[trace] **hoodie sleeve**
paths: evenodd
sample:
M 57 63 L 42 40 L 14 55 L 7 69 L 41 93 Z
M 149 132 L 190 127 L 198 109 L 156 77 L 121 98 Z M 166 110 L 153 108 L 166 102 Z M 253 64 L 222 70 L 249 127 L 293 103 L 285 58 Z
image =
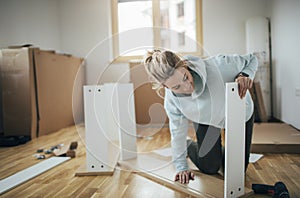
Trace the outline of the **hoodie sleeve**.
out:
M 235 75 L 241 72 L 243 72 L 249 75 L 249 78 L 254 79 L 256 71 L 257 71 L 258 63 L 257 59 L 254 54 L 238 55 L 234 54 L 236 55 L 218 55 L 217 58 L 220 65 L 227 66 L 233 66 L 229 68 L 235 70 L 233 71 L 237 73 Z
M 172 160 L 177 172 L 186 171 L 184 170 L 189 170 L 189 166 L 188 166 L 186 158 L 187 154 L 187 145 L 186 140 L 188 128 L 188 121 L 179 110 L 175 105 L 171 98 L 169 94 L 173 94 L 171 93 L 167 93 L 170 91 L 166 90 L 166 94 L 164 104 L 166 112 L 169 118 L 169 126 L 171 134 L 172 157 Z

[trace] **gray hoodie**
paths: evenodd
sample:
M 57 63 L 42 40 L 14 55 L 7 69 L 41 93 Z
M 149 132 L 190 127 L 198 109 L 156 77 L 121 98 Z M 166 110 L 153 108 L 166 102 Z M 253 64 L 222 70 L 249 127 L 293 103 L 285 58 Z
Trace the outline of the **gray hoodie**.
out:
M 219 55 L 206 59 L 202 59 L 198 57 L 189 55 L 184 57 L 188 62 L 188 66 L 193 76 L 195 87 L 194 91 L 190 96 L 176 95 L 170 90 L 166 88 L 165 93 L 164 107 L 169 118 L 169 126 L 171 134 L 171 139 L 173 162 L 178 172 L 190 169 L 189 168 L 186 159 L 187 152 L 186 151 L 186 140 L 189 123 L 189 121 L 213 126 L 219 128 L 224 128 L 225 124 L 225 82 L 234 82 L 236 76 L 241 72 L 248 74 L 253 81 L 258 64 L 256 57 L 252 54 L 248 54 L 246 55 Z M 245 97 L 246 101 L 246 115 L 245 120 L 248 121 L 253 113 L 253 102 L 248 90 Z

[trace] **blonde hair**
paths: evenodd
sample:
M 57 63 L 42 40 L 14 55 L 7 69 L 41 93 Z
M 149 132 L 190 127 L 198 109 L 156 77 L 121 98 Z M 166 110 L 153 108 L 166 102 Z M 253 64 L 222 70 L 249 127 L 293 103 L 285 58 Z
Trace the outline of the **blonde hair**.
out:
M 145 69 L 148 74 L 152 80 L 154 80 L 152 88 L 155 89 L 157 94 L 162 98 L 164 98 L 163 97 L 160 92 L 160 91 L 163 87 L 163 83 L 171 76 L 173 75 L 176 68 L 180 67 L 185 66 L 184 60 L 183 60 L 176 54 L 170 51 L 166 51 L 154 50 L 152 52 L 148 52 L 147 55 L 148 56 L 144 59 L 144 63 Z

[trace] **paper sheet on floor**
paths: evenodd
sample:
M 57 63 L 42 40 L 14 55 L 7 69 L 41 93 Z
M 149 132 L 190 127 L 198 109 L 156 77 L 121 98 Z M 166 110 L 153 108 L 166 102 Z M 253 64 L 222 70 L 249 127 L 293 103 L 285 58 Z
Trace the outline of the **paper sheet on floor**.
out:
M 262 154 L 258 154 L 250 153 L 249 163 L 254 163 L 258 161 L 263 155 Z
M 153 152 L 159 155 L 166 157 L 172 156 L 172 152 L 171 147 L 168 147 L 166 148 L 155 150 Z

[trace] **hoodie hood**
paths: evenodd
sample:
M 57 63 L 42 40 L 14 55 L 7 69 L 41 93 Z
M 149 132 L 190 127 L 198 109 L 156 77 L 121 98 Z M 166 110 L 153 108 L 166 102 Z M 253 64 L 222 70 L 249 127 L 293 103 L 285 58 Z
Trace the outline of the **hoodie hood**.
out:
M 194 81 L 195 81 L 194 84 L 197 84 L 197 88 L 196 86 L 195 89 L 192 94 L 192 98 L 194 99 L 201 95 L 204 92 L 207 79 L 207 74 L 205 64 L 204 62 L 201 58 L 189 55 L 185 56 L 184 55 L 184 59 L 188 61 L 188 67 L 198 75 L 193 75 Z

